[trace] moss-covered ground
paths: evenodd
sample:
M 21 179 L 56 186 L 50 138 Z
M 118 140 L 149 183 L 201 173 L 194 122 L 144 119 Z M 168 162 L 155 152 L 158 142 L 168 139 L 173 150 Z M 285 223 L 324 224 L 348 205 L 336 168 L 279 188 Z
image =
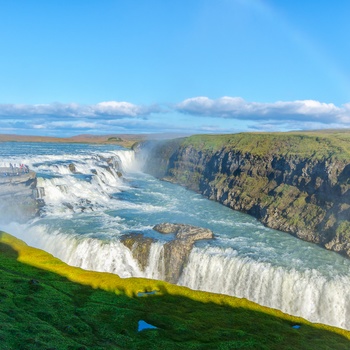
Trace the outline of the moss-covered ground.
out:
M 346 159 L 350 159 L 350 130 L 329 130 L 327 131 L 293 132 L 279 133 L 263 133 L 259 132 L 253 133 L 245 133 L 221 135 L 194 135 L 184 139 L 183 144 L 185 146 L 191 145 L 200 150 L 218 151 L 222 149 L 238 150 L 243 153 L 248 153 L 259 156 L 267 156 L 273 154 L 283 156 L 297 156 L 301 158 L 315 159 L 319 160 L 324 159 L 334 158 L 342 160 Z
M 143 279 L 122 279 L 115 275 L 88 271 L 69 266 L 41 250 L 35 249 L 5 233 L 0 232 L 0 350 L 52 349 L 170 349 L 331 349 L 350 349 L 350 333 L 343 330 L 311 323 L 299 318 L 289 316 L 278 311 L 262 307 L 246 300 L 215 294 L 200 292 L 158 281 Z M 138 331 L 138 320 L 143 320 L 159 328 Z M 157 291 L 156 294 L 138 297 L 138 292 Z M 299 329 L 292 328 L 295 325 L 300 325 Z

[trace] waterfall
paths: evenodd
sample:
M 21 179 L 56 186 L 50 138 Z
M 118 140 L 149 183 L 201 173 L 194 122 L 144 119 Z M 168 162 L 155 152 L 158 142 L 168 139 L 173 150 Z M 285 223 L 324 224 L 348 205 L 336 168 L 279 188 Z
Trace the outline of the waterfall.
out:
M 191 253 L 189 261 L 178 283 L 193 289 L 225 294 L 249 299 L 262 305 L 278 309 L 289 314 L 303 317 L 310 321 L 328 324 L 343 328 L 350 329 L 350 306 L 348 302 L 350 298 L 350 276 L 338 276 L 332 279 L 326 277 L 316 270 L 308 269 L 301 271 L 291 268 L 286 268 L 245 258 L 240 257 L 229 249 L 223 250 L 216 248 L 210 248 L 204 249 L 194 248 Z
M 12 224 L 6 229 L 10 232 L 14 232 L 17 237 L 26 241 L 29 245 L 46 251 L 68 264 L 88 270 L 113 273 L 125 278 L 137 276 L 138 277 L 145 277 L 145 275 L 140 269 L 137 262 L 133 258 L 131 252 L 119 240 L 107 241 L 109 242 L 94 238 L 84 238 L 79 235 L 67 234 L 61 233 L 59 229 L 54 231 L 45 225 L 37 225 L 29 227 L 25 227 L 25 232 L 23 225 Z
M 323 323 L 343 328 L 350 329 L 350 307 L 347 302 L 350 298 L 350 276 L 339 276 L 333 279 L 327 278 L 316 270 L 307 269 L 303 271 L 299 271 L 252 260 L 253 259 L 239 257 L 232 249 L 214 247 L 201 248 L 195 247 L 192 251 L 188 262 L 179 279 L 178 284 L 194 289 L 246 298 L 259 304 L 281 310 L 292 315 L 300 316 L 312 322 Z M 163 243 L 159 242 L 152 243 L 149 254 L 148 265 L 143 272 L 129 249 L 117 239 L 108 242 L 97 239 L 68 235 L 57 232 L 48 234 L 45 226 L 40 229 L 36 228 L 30 233 L 31 237 L 30 244 L 49 252 L 71 265 L 91 270 L 114 273 L 124 278 L 131 277 L 143 277 L 164 280 L 164 266 Z
M 156 242 L 151 245 L 150 250 L 148 262 L 149 262 L 148 266 L 146 267 L 144 277 L 154 279 L 160 280 L 164 279 L 164 261 L 163 248 L 163 244 L 159 242 Z
M 88 156 L 70 156 L 69 160 L 63 161 L 54 157 L 49 158 L 41 157 L 39 162 L 31 164 L 32 168 L 38 173 L 37 182 L 37 198 L 42 199 L 45 203 L 45 213 L 57 214 L 67 212 L 92 211 L 102 207 L 106 208 L 113 207 L 112 195 L 119 192 L 121 189 L 127 187 L 120 175 L 137 169 L 137 164 L 135 160 L 134 151 L 128 150 L 124 150 Z
M 26 225 L 14 224 L 2 224 L 1 229 L 13 234 L 33 246 L 45 250 L 69 264 L 86 269 L 114 273 L 122 277 L 142 277 L 164 280 L 167 266 L 163 246 L 168 238 L 156 235 L 152 228 L 157 223 L 167 221 L 187 223 L 212 229 L 216 235 L 215 240 L 197 244 L 192 250 L 177 283 L 195 289 L 243 297 L 263 305 L 281 310 L 287 313 L 300 316 L 312 321 L 350 329 L 350 264 L 348 260 L 285 234 L 265 228 L 251 218 L 235 212 L 184 189 L 140 173 L 140 163 L 133 151 L 77 145 L 47 145 L 45 149 L 35 148 L 33 152 L 42 152 L 27 155 L 28 150 L 24 147 L 21 154 L 17 149 L 18 145 L 11 145 L 8 156 L 4 157 L 4 162 L 23 162 L 37 173 L 37 197 L 43 201 L 42 215 Z M 146 266 L 141 266 L 132 253 L 119 239 L 130 233 L 143 234 L 154 241 L 150 244 Z
M 135 152 L 132 150 L 125 150 L 121 151 L 116 151 L 115 153 L 119 160 L 121 165 L 122 171 L 127 172 L 131 172 L 140 171 L 141 166 L 140 162 L 136 160 Z

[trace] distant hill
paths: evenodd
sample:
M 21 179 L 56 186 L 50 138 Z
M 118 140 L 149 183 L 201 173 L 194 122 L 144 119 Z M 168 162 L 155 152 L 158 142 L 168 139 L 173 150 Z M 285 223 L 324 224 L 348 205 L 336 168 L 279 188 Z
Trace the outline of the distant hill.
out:
M 146 136 L 140 135 L 79 135 L 71 137 L 64 137 L 62 138 L 58 137 L 40 136 L 20 135 L 16 135 L 2 134 L 0 137 L 0 142 L 41 142 L 64 143 L 82 143 L 111 144 L 117 144 L 126 147 L 130 147 L 136 142 L 144 140 Z
M 41 142 L 74 143 L 85 143 L 108 144 L 117 144 L 126 147 L 131 147 L 135 142 L 139 142 L 148 139 L 169 139 L 178 137 L 183 135 L 172 133 L 162 134 L 117 134 L 99 135 L 83 134 L 70 137 L 62 137 L 40 136 L 25 135 L 7 134 L 0 134 L 0 142 Z

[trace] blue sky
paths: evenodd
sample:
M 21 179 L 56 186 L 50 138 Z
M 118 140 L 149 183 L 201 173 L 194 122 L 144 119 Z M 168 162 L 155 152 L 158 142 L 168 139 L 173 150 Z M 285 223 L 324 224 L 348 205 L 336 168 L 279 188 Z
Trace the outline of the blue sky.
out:
M 134 0 L 75 0 L 70 2 L 55 0 L 0 0 L 0 133 L 10 133 L 55 136 L 67 136 L 79 134 L 144 133 L 172 132 L 187 133 L 227 133 L 245 131 L 283 131 L 288 130 L 350 127 L 350 20 L 350 1 L 342 0 L 331 2 L 324 0 L 292 1 L 262 0 Z

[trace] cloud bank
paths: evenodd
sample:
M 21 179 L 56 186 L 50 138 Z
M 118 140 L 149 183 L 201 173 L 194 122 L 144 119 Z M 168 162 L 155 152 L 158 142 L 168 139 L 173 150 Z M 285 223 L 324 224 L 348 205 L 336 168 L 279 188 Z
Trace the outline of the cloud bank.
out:
M 278 131 L 332 128 L 350 128 L 350 103 L 338 106 L 313 100 L 281 101 L 271 103 L 249 102 L 240 97 L 222 97 L 215 100 L 204 96 L 189 98 L 177 104 L 170 105 L 158 104 L 148 106 L 135 104 L 128 102 L 108 101 L 90 105 L 72 103 L 32 104 L 0 104 L 0 133 L 10 133 L 58 136 L 69 136 L 81 133 L 103 134 L 110 133 L 142 133 L 165 132 L 210 133 L 225 133 L 247 131 Z
M 126 102 L 109 101 L 105 102 L 101 102 L 94 105 L 82 105 L 74 103 L 65 104 L 61 103 L 43 104 L 28 105 L 22 104 L 0 104 L 0 117 L 14 118 L 17 117 L 37 117 L 41 116 L 52 117 L 91 118 L 105 117 L 116 118 L 135 117 L 135 118 L 148 116 L 150 114 L 159 112 L 159 106 L 141 106 Z
M 207 97 L 193 97 L 185 100 L 175 106 L 176 110 L 183 113 L 195 116 L 201 116 L 217 118 L 245 120 L 258 121 L 276 121 L 285 123 L 286 121 L 295 122 L 313 122 L 329 124 L 336 122 L 346 124 L 350 124 L 350 104 L 346 104 L 340 107 L 338 107 L 331 103 L 324 103 L 314 100 L 280 101 L 273 103 L 248 102 L 240 97 L 224 97 L 214 100 Z

